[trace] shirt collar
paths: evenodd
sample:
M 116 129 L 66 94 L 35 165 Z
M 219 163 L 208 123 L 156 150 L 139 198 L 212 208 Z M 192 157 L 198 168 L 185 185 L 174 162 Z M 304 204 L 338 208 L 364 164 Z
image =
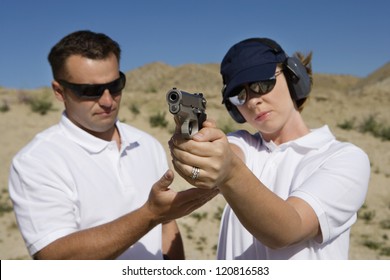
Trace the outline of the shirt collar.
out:
M 263 138 L 262 141 L 263 145 L 270 151 L 275 151 L 273 150 L 279 149 L 283 150 L 289 147 L 297 147 L 311 150 L 312 149 L 319 149 L 331 141 L 335 139 L 334 135 L 331 132 L 328 126 L 324 125 L 323 127 L 316 129 L 311 129 L 310 132 L 306 135 L 297 139 L 284 143 L 279 146 L 272 141 L 267 142 Z
M 66 135 L 73 141 L 86 150 L 91 153 L 98 153 L 105 149 L 110 145 L 112 145 L 112 141 L 106 141 L 92 135 L 79 127 L 72 122 L 67 116 L 65 112 L 62 115 L 60 122 L 60 126 Z M 128 131 L 124 130 L 122 123 L 118 120 L 116 120 L 116 126 L 119 132 L 121 139 L 121 151 L 130 147 L 134 145 L 131 145 L 137 142 L 141 136 L 136 130 L 132 130 Z

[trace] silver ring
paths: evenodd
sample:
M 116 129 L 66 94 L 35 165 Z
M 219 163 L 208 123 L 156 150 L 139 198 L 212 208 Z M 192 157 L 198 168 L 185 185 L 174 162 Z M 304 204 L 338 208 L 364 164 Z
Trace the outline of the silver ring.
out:
M 191 179 L 196 180 L 198 178 L 200 171 L 201 170 L 197 167 L 194 167 L 192 168 Z

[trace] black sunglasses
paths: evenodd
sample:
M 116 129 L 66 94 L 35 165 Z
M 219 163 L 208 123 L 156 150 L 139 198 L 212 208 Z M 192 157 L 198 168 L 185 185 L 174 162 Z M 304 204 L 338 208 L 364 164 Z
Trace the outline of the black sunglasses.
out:
M 97 99 L 101 97 L 106 89 L 108 89 L 111 95 L 115 96 L 119 95 L 125 86 L 126 82 L 126 78 L 125 73 L 119 72 L 120 76 L 119 78 L 111 82 L 103 84 L 83 84 L 71 83 L 64 80 L 58 80 L 59 84 L 66 88 L 70 89 L 74 94 L 83 99 Z
M 276 83 L 276 77 L 281 74 L 282 70 L 281 70 L 277 72 L 276 72 L 274 76 L 268 80 L 258 81 L 247 84 L 249 89 L 249 90 L 258 95 L 264 95 L 272 91 Z M 236 88 L 232 91 L 232 95 L 233 96 L 229 97 L 229 100 L 233 105 L 238 106 L 244 105 L 248 98 L 248 94 L 246 89 L 244 85 L 243 85 Z

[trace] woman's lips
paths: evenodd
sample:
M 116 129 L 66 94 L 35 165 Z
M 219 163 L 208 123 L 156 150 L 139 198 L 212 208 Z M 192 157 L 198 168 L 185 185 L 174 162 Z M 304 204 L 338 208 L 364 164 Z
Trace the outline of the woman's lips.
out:
M 267 119 L 270 114 L 270 111 L 266 111 L 268 112 L 264 112 L 257 114 L 257 116 L 255 117 L 255 121 L 263 121 Z

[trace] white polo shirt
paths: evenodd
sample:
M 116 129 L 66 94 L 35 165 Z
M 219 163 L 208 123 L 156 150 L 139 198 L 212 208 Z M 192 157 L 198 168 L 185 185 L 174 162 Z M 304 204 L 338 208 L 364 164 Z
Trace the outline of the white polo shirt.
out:
M 40 133 L 14 157 L 11 168 L 9 182 L 9 189 L 19 227 L 30 254 L 34 254 L 52 242 L 59 238 L 81 230 L 100 225 L 111 221 L 138 208 L 146 202 L 152 185 L 164 174 L 168 168 L 165 151 L 158 141 L 149 135 L 135 128 L 117 121 L 116 125 L 121 137 L 121 148 L 119 152 L 115 141 L 108 142 L 95 137 L 76 126 L 63 114 L 60 123 Z M 119 257 L 126 259 L 162 259 L 161 242 L 161 225 L 153 229 Z
M 326 125 L 298 139 L 278 146 L 271 142 L 265 142 L 259 133 L 252 135 L 245 131 L 239 131 L 229 135 L 229 142 L 241 148 L 245 156 L 246 164 L 263 184 L 283 199 L 293 196 L 303 199 L 313 208 L 318 218 L 322 234 L 322 240 L 311 240 L 282 249 L 274 250 L 263 245 L 243 227 L 230 207 L 226 207 L 222 219 L 217 257 L 221 259 L 348 259 L 350 228 L 356 220 L 358 210 L 364 202 L 367 191 L 370 173 L 370 164 L 367 155 L 359 148 L 349 143 L 338 142 Z

